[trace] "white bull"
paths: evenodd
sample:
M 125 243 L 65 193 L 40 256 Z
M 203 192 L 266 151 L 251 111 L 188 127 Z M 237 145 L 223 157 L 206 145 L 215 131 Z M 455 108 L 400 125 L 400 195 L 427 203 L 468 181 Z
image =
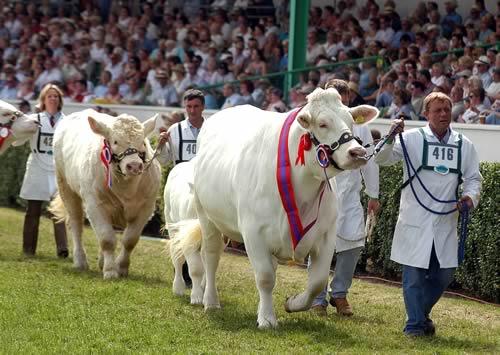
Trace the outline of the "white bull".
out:
M 325 189 L 326 181 L 345 169 L 355 169 L 366 163 L 362 158 L 366 152 L 352 136 L 351 132 L 354 116 L 357 123 L 366 123 L 378 116 L 378 109 L 367 105 L 349 108 L 342 104 L 338 92 L 334 89 L 316 89 L 308 98 L 308 102 L 301 110 L 283 114 L 263 111 L 251 106 L 241 106 L 221 111 L 207 120 L 198 138 L 198 156 L 193 160 L 194 176 L 194 201 L 203 237 L 201 250 L 205 269 L 206 284 L 203 300 L 205 309 L 220 307 L 215 280 L 215 276 L 223 246 L 222 233 L 233 240 L 244 243 L 253 268 L 260 299 L 258 310 L 258 328 L 276 327 L 277 323 L 272 300 L 277 260 L 303 260 L 309 254 L 311 258 L 308 286 L 305 291 L 288 299 L 285 305 L 287 311 L 292 312 L 310 309 L 314 297 L 327 285 L 329 267 L 335 247 L 336 192 Z M 320 155 L 324 168 L 317 163 L 316 154 Z M 197 232 L 190 227 L 190 239 L 195 240 L 192 234 Z M 310 148 L 310 137 L 316 148 Z
M 36 118 L 27 116 L 22 112 L 9 103 L 0 100 L 0 155 L 6 151 L 11 145 L 16 146 L 23 144 L 28 139 L 37 132 L 40 125 Z
M 185 261 L 188 263 L 190 276 L 192 280 L 191 304 L 202 304 L 204 287 L 203 282 L 204 270 L 201 258 L 200 251 L 201 242 L 199 224 L 193 220 L 197 217 L 194 204 L 192 184 L 193 174 L 193 166 L 192 161 L 177 164 L 170 172 L 164 190 L 164 215 L 169 234 L 168 247 L 169 252 L 174 268 L 173 293 L 177 295 L 183 295 L 185 289 L 185 285 L 182 273 L 182 268 Z M 179 229 L 181 226 L 185 228 L 183 233 L 179 235 Z
M 79 269 L 88 269 L 87 257 L 81 240 L 84 216 L 86 214 L 95 232 L 100 245 L 99 265 L 103 272 L 104 279 L 110 279 L 128 275 L 131 253 L 139 239 L 142 229 L 154 212 L 156 195 L 161 183 L 160 165 L 156 160 L 152 161 L 148 169 L 148 161 L 152 159 L 153 151 L 146 137 L 154 130 L 157 115 L 142 124 L 135 118 L 126 114 L 115 117 L 89 110 L 85 110 L 66 117 L 55 132 L 53 147 L 59 196 L 51 203 L 51 210 L 59 218 L 65 218 L 73 236 L 74 266 Z M 115 262 L 114 253 L 117 244 L 114 227 L 124 228 L 121 252 Z M 111 186 L 107 186 L 108 176 L 110 172 Z M 105 169 L 109 158 L 109 169 Z

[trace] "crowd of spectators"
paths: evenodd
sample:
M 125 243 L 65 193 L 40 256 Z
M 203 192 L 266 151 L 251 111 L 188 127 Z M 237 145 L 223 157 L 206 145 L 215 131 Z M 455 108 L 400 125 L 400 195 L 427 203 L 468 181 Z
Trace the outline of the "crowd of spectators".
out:
M 400 17 L 395 0 L 385 0 L 381 7 L 373 0 L 338 0 L 336 6 L 310 7 L 306 63 L 314 69 L 302 74 L 298 85 L 284 96 L 282 75 L 248 81 L 252 77 L 286 70 L 288 61 L 289 1 L 281 1 L 277 7 L 272 0 L 230 0 L 88 1 L 43 2 L 0 1 L 0 100 L 33 100 L 46 83 L 53 82 L 63 88 L 66 102 L 105 104 L 179 106 L 183 92 L 190 87 L 206 88 L 206 109 L 219 109 L 241 104 L 251 104 L 268 110 L 285 111 L 305 102 L 307 94 L 333 77 L 349 81 L 351 105 L 367 103 L 380 107 L 383 117 L 393 118 L 402 114 L 412 119 L 422 119 L 422 100 L 430 91 L 441 91 L 453 97 L 453 120 L 469 123 L 500 123 L 500 56 L 498 52 L 500 37 L 500 0 L 496 5 L 495 13 L 487 12 L 483 0 L 475 0 L 470 8 L 461 10 L 469 14 L 463 18 L 457 13 L 458 3 L 452 0 L 439 4 L 433 1 L 419 2 L 407 17 Z M 371 60 L 331 67 L 327 65 L 372 56 L 382 56 L 387 62 Z M 438 55 L 432 53 L 459 51 Z M 239 84 L 227 84 L 240 79 Z

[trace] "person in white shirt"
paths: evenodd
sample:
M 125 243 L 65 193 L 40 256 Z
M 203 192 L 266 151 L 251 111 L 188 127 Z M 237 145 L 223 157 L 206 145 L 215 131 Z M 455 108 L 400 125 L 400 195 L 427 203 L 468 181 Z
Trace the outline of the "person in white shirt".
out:
M 27 200 L 27 209 L 25 217 L 23 232 L 23 251 L 26 256 L 35 256 L 37 246 L 39 223 L 42 210 L 42 203 L 53 198 L 57 190 L 52 145 L 54 131 L 64 118 L 62 111 L 63 101 L 62 102 L 63 93 L 56 85 L 48 84 L 41 91 L 37 108 L 40 112 L 33 114 L 40 124 L 39 131 L 30 138 L 30 154 L 27 162 L 26 169 L 20 194 L 21 198 Z M 57 256 L 61 258 L 68 258 L 68 251 L 66 231 L 64 222 L 54 222 L 54 230 L 57 252 Z
M 439 92 L 433 92 L 425 98 L 423 106 L 424 115 L 428 121 L 427 126 L 404 131 L 404 121 L 400 119 L 394 120 L 388 132 L 401 133 L 409 161 L 414 167 L 416 171 L 403 164 L 404 181 L 401 196 L 399 216 L 395 230 L 391 253 L 391 260 L 403 265 L 403 294 L 407 317 L 404 332 L 409 338 L 435 334 L 435 327 L 430 317 L 431 310 L 453 279 L 454 270 L 458 267 L 458 248 L 457 225 L 459 212 L 466 204 L 469 210 L 478 206 L 482 179 L 479 169 L 479 158 L 471 141 L 450 127 L 452 102 L 448 96 Z M 392 139 L 384 145 L 374 160 L 381 165 L 393 165 L 403 159 L 403 147 L 399 135 L 396 140 Z M 437 203 L 433 197 L 450 203 Z M 459 185 L 462 185 L 461 197 L 459 197 Z M 423 184 L 432 196 L 423 189 Z M 418 179 L 413 178 L 418 175 Z
M 50 83 L 57 82 L 62 82 L 63 78 L 62 71 L 55 67 L 54 60 L 50 58 L 46 58 L 44 62 L 44 66 L 45 70 L 41 73 L 35 81 L 35 85 L 38 90 L 40 90 L 46 85 Z

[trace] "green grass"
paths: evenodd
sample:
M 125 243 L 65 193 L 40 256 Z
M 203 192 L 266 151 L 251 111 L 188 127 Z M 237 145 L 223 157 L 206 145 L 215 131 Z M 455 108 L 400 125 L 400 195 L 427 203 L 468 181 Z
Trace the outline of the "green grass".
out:
M 306 281 L 306 270 L 297 267 L 279 266 L 274 298 L 279 325 L 277 330 L 259 331 L 256 327 L 256 315 L 258 299 L 252 272 L 247 258 L 224 253 L 217 278 L 223 309 L 206 314 L 200 306 L 190 306 L 188 293 L 183 297 L 174 297 L 171 291 L 172 267 L 163 252 L 163 243 L 141 240 L 133 254 L 129 278 L 108 282 L 103 281 L 97 266 L 97 248 L 93 231 L 86 228 L 84 240 L 88 254 L 91 271 L 80 272 L 74 271 L 70 260 L 62 261 L 56 258 L 51 223 L 46 218 L 42 219 L 37 257 L 27 259 L 21 255 L 21 242 L 23 213 L 0 207 L 0 354 L 147 353 L 283 353 L 301 354 L 312 353 L 420 353 L 425 354 L 500 353 L 500 308 L 454 298 L 443 298 L 434 309 L 432 317 L 437 327 L 436 337 L 412 340 L 403 337 L 404 309 L 400 288 L 354 280 L 349 297 L 356 315 L 348 319 L 337 316 L 330 307 L 327 319 L 320 318 L 309 312 L 287 314 L 282 306 L 286 297 L 303 289 Z

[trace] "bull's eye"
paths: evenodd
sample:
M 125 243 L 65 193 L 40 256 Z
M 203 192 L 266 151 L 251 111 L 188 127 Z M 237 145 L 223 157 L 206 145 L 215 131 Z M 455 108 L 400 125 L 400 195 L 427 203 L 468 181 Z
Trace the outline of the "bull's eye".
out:
M 115 140 L 114 143 L 116 145 L 119 143 Z
M 325 123 L 320 123 L 319 125 L 319 129 L 320 128 L 324 129 L 327 128 L 327 124 Z

